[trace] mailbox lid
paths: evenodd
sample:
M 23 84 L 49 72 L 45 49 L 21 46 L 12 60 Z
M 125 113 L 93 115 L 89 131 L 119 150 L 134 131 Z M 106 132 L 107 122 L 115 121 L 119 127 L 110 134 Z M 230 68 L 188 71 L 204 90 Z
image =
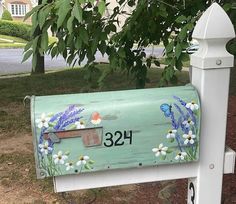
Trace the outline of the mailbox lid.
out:
M 46 176 L 55 176 L 105 170 L 109 169 L 128 168 L 197 161 L 199 156 L 200 105 L 197 92 L 191 85 L 178 87 L 162 88 L 108 92 L 91 93 L 60 95 L 32 97 L 31 106 L 32 130 L 33 130 L 37 175 L 39 179 Z

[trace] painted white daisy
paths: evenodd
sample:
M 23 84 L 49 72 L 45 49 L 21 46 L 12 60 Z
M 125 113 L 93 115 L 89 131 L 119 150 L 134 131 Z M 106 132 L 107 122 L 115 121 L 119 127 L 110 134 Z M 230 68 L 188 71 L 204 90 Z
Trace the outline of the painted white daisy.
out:
M 185 158 L 186 155 L 187 157 L 187 153 L 185 152 L 180 152 L 176 155 L 175 160 L 184 160 Z
M 152 150 L 155 154 L 156 158 L 157 157 L 161 155 L 166 155 L 166 151 L 168 150 L 168 147 L 164 147 L 163 143 L 161 143 L 158 148 L 153 148 Z
M 192 110 L 192 111 L 197 110 L 199 109 L 199 105 L 197 104 L 193 101 L 191 101 L 191 102 L 186 104 L 186 108 L 188 108 Z
M 65 162 L 66 170 L 67 171 L 68 171 L 74 168 L 74 166 L 73 162 L 67 162 L 66 164 Z
M 89 159 L 89 156 L 81 156 L 80 155 L 79 160 L 76 164 L 77 166 L 84 165 L 86 164 Z
M 181 123 L 186 127 L 184 128 L 188 128 L 193 125 L 194 125 L 194 122 L 190 119 L 186 120 Z
M 48 123 L 50 119 L 50 117 L 49 117 L 44 113 L 42 113 L 40 118 L 36 119 L 37 127 L 40 128 L 44 127 L 47 128 L 49 127 L 49 124 Z
M 53 156 L 54 162 L 56 164 L 60 163 L 58 164 L 64 164 L 66 159 L 68 159 L 68 156 L 62 153 L 64 152 L 60 151 L 59 150 L 58 154 L 54 154 Z
M 44 144 L 40 144 L 38 145 L 40 149 L 40 152 L 46 155 L 51 151 L 54 149 L 51 147 L 49 147 L 48 140 L 47 142 L 46 140 Z
M 171 138 L 175 138 L 175 133 L 176 135 L 177 130 L 173 129 L 175 130 L 169 130 L 167 135 L 166 136 L 167 139 Z
M 84 129 L 85 127 L 85 122 L 81 120 L 76 122 L 75 121 L 76 128 L 79 129 Z
M 196 138 L 196 136 L 192 134 L 192 131 L 189 131 L 188 134 L 184 134 L 183 137 L 184 138 L 185 138 L 184 144 L 187 145 L 188 143 L 193 144 L 194 144 L 194 138 Z

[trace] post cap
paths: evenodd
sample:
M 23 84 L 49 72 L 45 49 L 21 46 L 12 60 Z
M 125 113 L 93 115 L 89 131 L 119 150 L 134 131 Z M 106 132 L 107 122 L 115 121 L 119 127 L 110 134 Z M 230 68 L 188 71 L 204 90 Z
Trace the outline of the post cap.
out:
M 228 16 L 224 10 L 217 3 L 213 3 L 203 14 L 197 23 L 193 32 L 192 37 L 198 40 L 199 44 L 199 50 L 195 53 L 191 55 L 190 64 L 195 67 L 202 69 L 209 69 L 228 68 L 233 67 L 234 56 L 227 52 L 226 47 L 227 42 L 231 39 L 235 37 L 235 33 L 234 28 Z
M 194 29 L 192 37 L 198 39 L 215 39 L 219 38 L 230 39 L 235 37 L 235 33 L 233 25 L 231 21 L 226 13 L 221 6 L 220 7 L 217 3 L 213 3 L 204 13 L 199 20 Z

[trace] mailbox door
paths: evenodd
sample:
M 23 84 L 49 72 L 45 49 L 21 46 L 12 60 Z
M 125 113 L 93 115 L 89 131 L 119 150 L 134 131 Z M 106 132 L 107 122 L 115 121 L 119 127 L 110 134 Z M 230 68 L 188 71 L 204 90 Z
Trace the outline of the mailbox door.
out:
M 130 168 L 197 161 L 199 152 L 200 105 L 198 95 L 193 86 L 183 86 L 182 87 L 162 88 L 108 92 L 63 95 L 32 97 L 31 104 L 31 112 L 34 141 L 37 174 L 39 178 L 47 176 L 55 176 L 113 169 L 124 168 Z

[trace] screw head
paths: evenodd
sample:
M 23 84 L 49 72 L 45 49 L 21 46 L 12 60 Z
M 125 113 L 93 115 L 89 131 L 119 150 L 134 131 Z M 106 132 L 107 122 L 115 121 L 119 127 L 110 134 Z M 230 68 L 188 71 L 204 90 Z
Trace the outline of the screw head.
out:
M 209 167 L 210 169 L 214 169 L 214 164 L 210 164 Z
M 221 65 L 222 64 L 222 60 L 218 59 L 216 61 L 216 65 Z

